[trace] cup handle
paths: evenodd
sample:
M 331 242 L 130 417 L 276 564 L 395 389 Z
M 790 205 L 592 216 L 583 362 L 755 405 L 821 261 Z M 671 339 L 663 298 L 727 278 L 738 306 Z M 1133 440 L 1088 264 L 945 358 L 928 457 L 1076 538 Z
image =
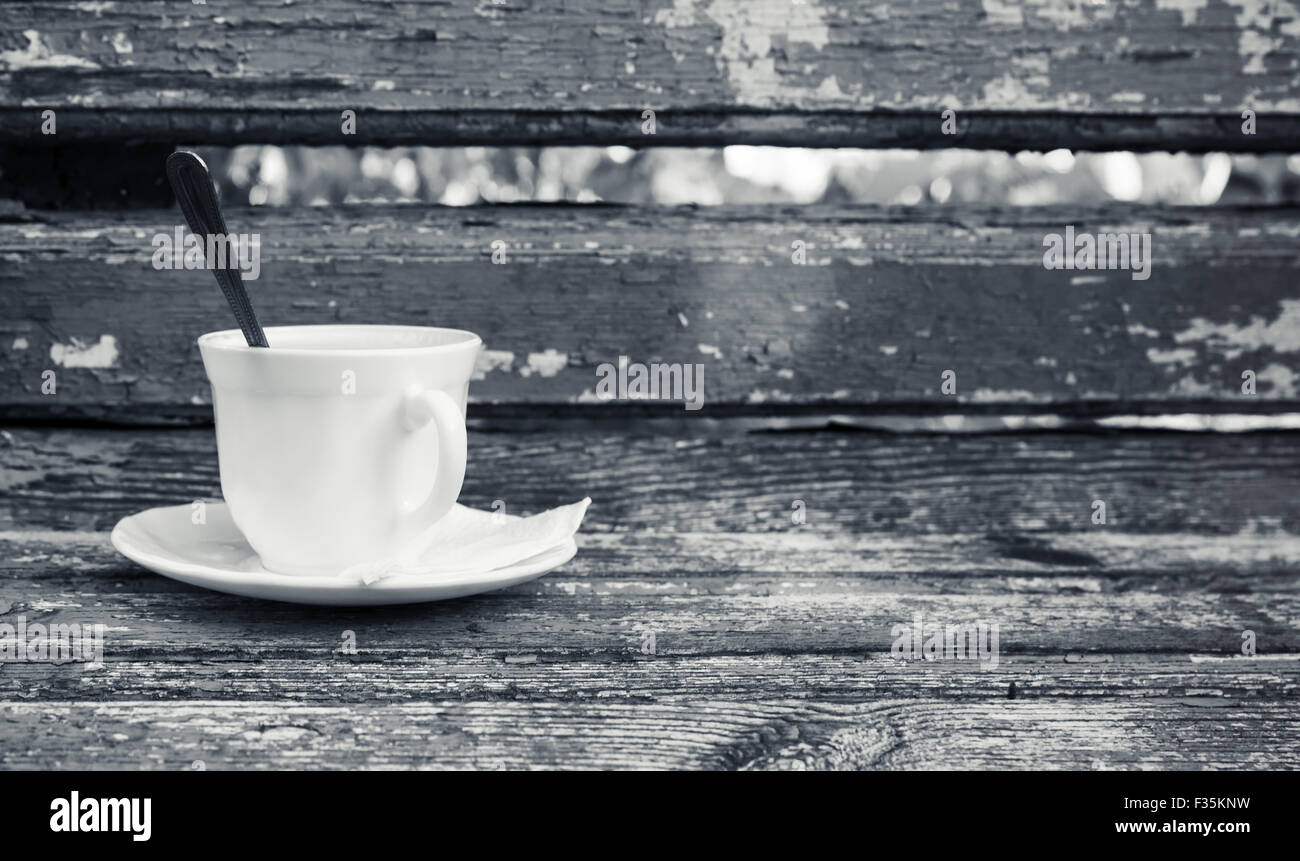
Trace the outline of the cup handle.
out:
M 467 459 L 467 436 L 464 418 L 455 400 L 441 390 L 426 389 L 407 393 L 401 422 L 407 431 L 418 430 L 432 421 L 436 430 L 438 441 L 437 466 L 433 488 L 426 499 L 414 510 L 407 515 L 408 520 L 417 522 L 421 528 L 431 526 L 448 513 L 456 502 L 462 489 Z

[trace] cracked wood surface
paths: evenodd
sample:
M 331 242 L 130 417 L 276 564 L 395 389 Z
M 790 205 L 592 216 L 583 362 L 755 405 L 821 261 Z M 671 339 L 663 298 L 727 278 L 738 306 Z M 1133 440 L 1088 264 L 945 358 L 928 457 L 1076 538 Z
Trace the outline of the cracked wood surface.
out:
M 1300 16 L 1294 3 L 1251 0 L 1136 0 L 1124 4 L 1036 0 L 921 0 L 868 4 L 837 0 L 656 0 L 362 3 L 357 0 L 180 5 L 163 15 L 149 2 L 41 2 L 1 3 L 8 26 L 0 39 L 0 140 L 41 143 L 41 110 L 58 110 L 60 140 L 163 139 L 179 142 L 712 144 L 741 142 L 839 146 L 1152 148 L 1257 150 L 1290 148 L 1300 132 Z M 940 111 L 957 110 L 958 135 L 940 133 Z M 356 136 L 341 135 L 340 113 L 357 111 Z M 1242 134 L 1241 112 L 1257 111 L 1257 134 Z M 642 134 L 642 110 L 656 110 L 656 134 Z
M 611 406 L 595 394 L 602 362 L 700 363 L 705 410 L 781 407 L 974 409 L 1007 406 L 1034 409 L 1214 408 L 1248 412 L 1300 404 L 1300 210 L 1293 208 L 1008 208 L 744 207 L 665 209 L 607 206 L 424 207 L 366 206 L 329 209 L 236 209 L 226 214 L 233 230 L 261 235 L 261 276 L 248 284 L 265 325 L 350 322 L 450 325 L 480 332 L 487 346 L 469 394 L 476 403 Z M 127 213 L 11 213 L 0 234 L 0 416 L 142 421 L 208 414 L 209 393 L 193 340 L 201 333 L 230 326 L 229 313 L 208 272 L 154 269 L 152 240 L 180 224 L 179 212 L 152 210 Z M 1043 266 L 1044 237 L 1071 225 L 1080 233 L 1151 233 L 1150 280 L 1137 281 L 1129 270 L 1048 270 Z M 941 392 L 943 371 L 956 373 L 956 395 Z M 1257 395 L 1242 395 L 1243 372 L 1255 373 Z M 55 395 L 41 392 L 46 369 L 58 375 Z M 493 242 L 505 242 L 505 264 L 492 263 Z M 791 262 L 796 242 L 804 242 L 805 266 Z
M 0 724 L 27 730 L 26 744 L 5 748 L 0 761 L 10 768 L 70 767 L 188 769 L 200 762 L 207 769 L 394 768 L 523 769 L 545 767 L 620 769 L 700 768 L 705 769 L 1039 769 L 1078 768 L 1275 769 L 1300 767 L 1295 741 L 1300 734 L 1300 720 L 1291 707 L 1273 703 L 1208 708 L 1171 701 L 1111 703 L 909 700 L 866 704 L 708 701 L 639 703 L 455 702 L 337 707 L 276 701 L 159 703 L 0 703 Z
M 28 615 L 31 622 L 70 624 L 88 616 L 107 626 L 105 658 L 146 662 L 273 662 L 283 659 L 334 661 L 346 629 L 356 632 L 358 648 L 370 660 L 386 662 L 459 660 L 466 652 L 495 656 L 503 662 L 636 661 L 645 633 L 655 633 L 655 656 L 667 658 L 827 655 L 860 655 L 860 671 L 876 676 L 898 635 L 892 626 L 911 624 L 916 613 L 936 624 L 998 623 L 1001 659 L 1037 658 L 1029 664 L 1046 673 L 1049 656 L 1066 665 L 1068 656 L 1104 661 L 1115 652 L 1226 658 L 1240 654 L 1242 631 L 1251 630 L 1268 655 L 1295 657 L 1290 671 L 1300 670 L 1300 633 L 1294 626 L 1300 602 L 1290 583 L 1263 582 L 1248 592 L 1229 591 L 1241 583 L 1220 581 L 1169 592 L 1136 588 L 1090 592 L 1042 565 L 1027 571 L 1012 564 L 972 589 L 958 573 L 918 574 L 906 581 L 878 582 L 868 570 L 826 575 L 805 572 L 791 550 L 777 552 L 791 570 L 687 576 L 644 550 L 633 533 L 618 562 L 635 573 L 608 574 L 600 559 L 565 567 L 536 582 L 478 598 L 405 608 L 326 610 L 215 595 L 140 572 L 103 545 L 86 555 L 99 572 L 83 575 L 53 552 L 7 537 L 5 549 L 22 555 L 5 565 L 7 616 Z M 82 690 L 98 686 L 90 674 L 79 677 Z M 961 566 L 960 553 L 952 553 L 950 564 Z M 1295 539 L 1276 539 L 1281 548 Z
M 714 559 L 692 570 L 726 572 L 760 564 L 789 540 L 812 571 L 844 571 L 867 562 L 859 554 L 890 552 L 890 542 L 912 536 L 934 542 L 937 555 L 917 564 L 894 555 L 874 573 L 932 570 L 946 566 L 944 544 L 959 535 L 973 536 L 956 556 L 969 559 L 1023 560 L 1077 573 L 1151 569 L 1162 556 L 1177 559 L 1174 570 L 1198 571 L 1197 556 L 1184 554 L 1176 542 L 1185 535 L 1211 536 L 1224 543 L 1203 562 L 1245 573 L 1266 564 L 1251 547 L 1267 548 L 1270 536 L 1300 533 L 1300 435 L 1293 432 L 1233 434 L 1137 433 L 1073 434 L 1041 433 L 892 435 L 849 431 L 741 432 L 730 422 L 705 423 L 685 418 L 647 430 L 634 422 L 550 422 L 542 430 L 510 431 L 485 422 L 471 431 L 463 503 L 486 510 L 499 498 L 509 512 L 532 513 L 590 495 L 594 501 L 582 525 L 585 537 L 645 529 L 671 536 L 743 533 L 746 538 L 726 547 L 745 562 L 734 570 Z M 98 430 L 0 428 L 0 530 L 109 531 L 119 518 L 140 509 L 220 496 L 214 430 Z M 708 539 L 692 546 L 680 537 L 656 547 L 650 534 L 644 550 L 684 566 Z M 1107 501 L 1106 528 L 1092 524 L 1092 502 Z M 797 530 L 791 518 L 795 500 L 802 501 L 806 524 Z M 1284 556 L 1277 563 L 1281 571 L 1296 557 Z M 909 556 L 924 545 L 901 545 Z
M 107 625 L 103 665 L 0 663 L 0 764 L 4 767 L 234 768 L 579 767 L 630 768 L 1300 768 L 1300 617 L 1297 434 L 1053 433 L 901 436 L 858 432 L 746 432 L 744 423 L 680 421 L 653 428 L 585 421 L 514 430 L 481 422 L 473 433 L 465 502 L 527 513 L 587 492 L 594 498 L 574 561 L 533 583 L 456 602 L 384 609 L 321 609 L 254 601 L 198 590 L 143 571 L 114 554 L 104 531 L 123 513 L 215 493 L 212 430 L 82 430 L 9 427 L 0 434 L 0 619 Z M 927 624 L 999 623 L 1001 652 L 995 668 L 972 661 L 905 661 L 890 657 L 896 626 L 920 613 Z M 1108 524 L 1091 524 L 1091 499 L 1110 501 Z M 791 498 L 807 501 L 805 524 L 790 521 Z M 1240 655 L 1244 630 L 1255 632 L 1258 655 Z M 355 632 L 356 655 L 341 652 L 344 631 Z M 646 633 L 655 633 L 654 655 L 641 652 Z

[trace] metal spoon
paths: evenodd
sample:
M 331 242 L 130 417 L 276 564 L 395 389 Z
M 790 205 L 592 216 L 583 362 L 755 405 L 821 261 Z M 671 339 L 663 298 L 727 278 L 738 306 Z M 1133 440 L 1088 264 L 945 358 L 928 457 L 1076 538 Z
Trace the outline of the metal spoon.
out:
M 250 347 L 269 347 L 265 334 L 257 319 L 243 282 L 217 199 L 215 187 L 206 164 L 194 152 L 178 151 L 169 155 L 166 161 L 166 174 L 192 232 L 200 239 L 206 256 L 209 236 L 220 237 L 213 241 L 225 244 L 225 267 L 216 266 L 220 259 L 207 261 Z

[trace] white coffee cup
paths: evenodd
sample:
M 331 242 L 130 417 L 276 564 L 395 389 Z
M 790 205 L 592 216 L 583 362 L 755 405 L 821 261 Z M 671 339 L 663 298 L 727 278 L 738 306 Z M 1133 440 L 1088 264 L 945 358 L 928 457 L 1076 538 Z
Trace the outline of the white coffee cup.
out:
M 420 543 L 421 535 L 452 509 L 461 489 L 467 460 L 465 418 L 468 386 L 482 341 L 470 331 L 416 326 L 322 325 L 266 328 L 270 349 L 248 347 L 239 329 L 204 334 L 197 342 L 212 389 L 222 493 L 235 523 L 269 571 L 287 574 L 336 574 L 354 565 L 396 559 Z

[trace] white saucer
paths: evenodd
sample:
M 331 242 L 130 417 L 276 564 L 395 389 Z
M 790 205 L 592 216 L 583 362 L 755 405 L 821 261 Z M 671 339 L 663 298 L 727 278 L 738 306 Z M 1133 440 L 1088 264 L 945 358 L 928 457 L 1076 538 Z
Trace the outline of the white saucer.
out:
M 402 604 L 444 600 L 495 590 L 530 581 L 569 561 L 576 554 L 575 523 L 566 540 L 521 550 L 522 558 L 497 567 L 398 573 L 369 582 L 359 577 L 286 575 L 268 571 L 233 522 L 225 502 L 205 502 L 205 524 L 192 523 L 192 505 L 153 508 L 124 518 L 112 529 L 111 542 L 118 551 L 143 567 L 174 580 L 235 595 L 304 604 L 349 606 Z M 508 519 L 517 530 L 518 524 L 545 519 L 554 512 L 532 518 L 507 517 L 457 506 L 446 519 L 455 521 L 461 532 L 478 528 L 490 540 L 489 521 L 495 529 Z M 579 523 L 586 501 L 575 506 Z

